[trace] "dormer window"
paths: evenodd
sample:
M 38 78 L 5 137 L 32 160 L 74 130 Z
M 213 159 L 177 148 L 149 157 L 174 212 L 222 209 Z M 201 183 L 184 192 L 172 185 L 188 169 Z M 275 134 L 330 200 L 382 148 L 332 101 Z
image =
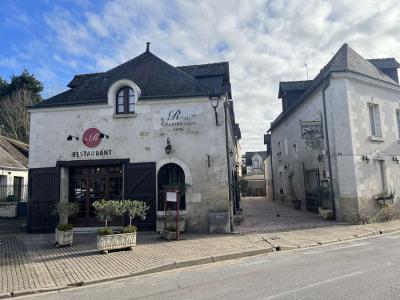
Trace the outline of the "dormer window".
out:
M 120 89 L 119 89 L 117 93 L 116 102 L 116 112 L 117 114 L 128 113 L 134 113 L 135 111 L 135 107 L 136 99 L 134 91 L 131 87 L 124 87 Z

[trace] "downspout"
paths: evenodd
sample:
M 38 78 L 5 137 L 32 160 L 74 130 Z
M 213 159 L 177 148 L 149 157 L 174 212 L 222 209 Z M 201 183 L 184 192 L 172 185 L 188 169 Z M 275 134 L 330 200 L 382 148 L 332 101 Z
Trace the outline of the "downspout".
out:
M 230 227 L 232 233 L 234 229 L 233 226 L 233 209 L 232 196 L 231 175 L 231 169 L 229 153 L 229 149 L 228 128 L 228 121 L 227 116 L 228 102 L 228 98 L 226 95 L 226 98 L 224 102 L 224 111 L 225 139 L 227 167 L 228 173 L 228 185 L 229 197 L 228 199 L 229 203 Z
M 328 166 L 330 177 L 329 175 L 330 183 L 330 191 L 329 196 L 332 203 L 333 211 L 333 215 L 336 220 L 336 211 L 334 197 L 333 185 L 333 181 L 332 176 L 333 178 L 332 167 L 330 151 L 330 147 L 328 131 L 327 113 L 326 110 L 326 91 L 327 89 L 330 85 L 330 74 L 327 79 L 327 84 L 323 87 L 322 91 L 323 103 L 324 124 L 325 129 L 326 145 L 326 153 L 328 160 Z
M 273 159 L 272 142 L 272 131 L 271 129 L 271 134 L 270 151 L 271 172 L 272 188 L 272 201 L 275 202 L 275 189 L 274 185 L 275 183 L 273 173 Z

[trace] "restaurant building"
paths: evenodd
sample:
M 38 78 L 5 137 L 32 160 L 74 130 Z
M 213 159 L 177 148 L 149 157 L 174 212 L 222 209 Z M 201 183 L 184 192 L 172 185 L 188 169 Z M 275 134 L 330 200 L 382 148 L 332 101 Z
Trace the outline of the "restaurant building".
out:
M 208 216 L 210 212 L 229 213 L 229 223 L 233 223 L 233 214 L 238 202 L 234 189 L 237 167 L 237 153 L 240 130 L 235 121 L 231 91 L 228 62 L 176 67 L 170 65 L 151 53 L 148 43 L 144 53 L 110 70 L 99 73 L 76 75 L 68 85 L 68 90 L 30 108 L 31 118 L 29 172 L 29 201 L 28 232 L 53 232 L 58 220 L 52 213 L 56 204 L 61 201 L 78 202 L 80 207 L 79 214 L 71 220 L 74 225 L 80 227 L 96 227 L 102 225 L 96 218 L 92 203 L 100 199 L 133 199 L 145 201 L 150 207 L 146 220 L 134 220 L 137 226 L 154 230 L 157 218 L 164 214 L 165 189 L 171 185 L 180 187 L 180 213 L 185 218 L 187 231 L 207 231 L 209 227 Z M 117 220 L 110 225 L 120 225 Z

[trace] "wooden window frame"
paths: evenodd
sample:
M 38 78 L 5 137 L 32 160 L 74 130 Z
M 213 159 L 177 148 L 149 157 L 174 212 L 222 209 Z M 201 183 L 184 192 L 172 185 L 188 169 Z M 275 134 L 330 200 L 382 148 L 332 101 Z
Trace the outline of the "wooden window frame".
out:
M 130 105 L 136 105 L 135 96 L 135 90 L 132 88 L 128 86 L 126 86 L 119 89 L 116 94 L 116 114 L 131 114 L 135 113 L 135 106 L 132 112 L 129 109 Z M 123 94 L 123 112 L 119 111 L 119 107 L 120 105 L 118 101 L 119 99 L 119 95 L 122 90 Z M 133 93 L 132 97 L 130 97 L 129 92 L 131 89 Z M 132 101 L 132 102 L 130 101 L 131 99 Z

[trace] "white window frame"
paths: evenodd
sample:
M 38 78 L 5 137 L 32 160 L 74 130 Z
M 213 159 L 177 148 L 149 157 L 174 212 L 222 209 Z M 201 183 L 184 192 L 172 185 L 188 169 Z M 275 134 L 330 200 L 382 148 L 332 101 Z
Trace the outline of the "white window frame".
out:
M 379 105 L 375 103 L 368 103 L 368 112 L 370 124 L 370 129 L 371 137 L 375 137 L 382 138 L 382 132 L 381 121 L 380 116 Z

